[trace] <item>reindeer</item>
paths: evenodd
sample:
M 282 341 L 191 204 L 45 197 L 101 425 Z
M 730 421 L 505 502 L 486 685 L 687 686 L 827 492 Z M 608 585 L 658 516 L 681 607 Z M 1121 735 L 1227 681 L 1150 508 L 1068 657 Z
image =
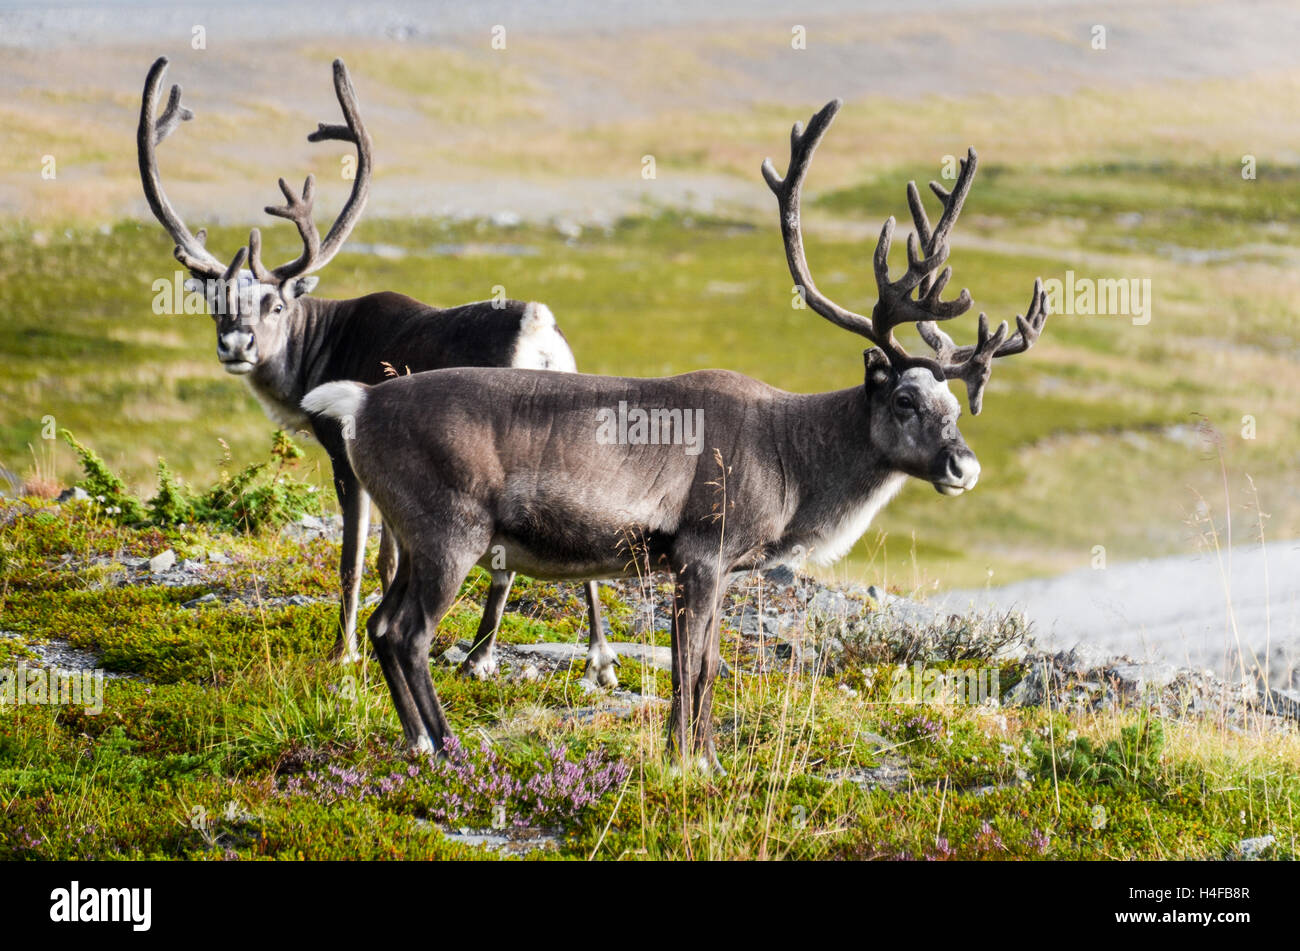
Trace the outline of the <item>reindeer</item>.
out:
M 992 334 L 980 313 L 977 343 L 958 347 L 937 325 L 971 308 L 968 291 L 946 302 L 948 238 L 973 181 L 977 156 L 970 150 L 951 193 L 932 183 L 944 211 L 932 229 L 914 183 L 907 190 L 917 232 L 909 236 L 907 273 L 891 281 L 887 262 L 895 219 L 885 222 L 873 258 L 879 298 L 870 318 L 846 310 L 817 291 L 804 256 L 799 196 L 812 154 L 841 105 L 836 99 L 792 132 L 790 169 L 783 180 L 765 160 L 762 174 L 777 197 L 788 266 L 812 311 L 867 340 L 863 386 L 812 395 L 788 393 L 733 372 L 712 369 L 656 380 L 561 374 L 542 370 L 450 369 L 400 378 L 374 386 L 336 381 L 309 392 L 301 405 L 310 415 L 348 421 L 348 457 L 397 537 L 398 572 L 367 626 L 411 750 L 440 751 L 450 731 L 428 674 L 428 644 L 467 572 L 499 544 L 520 570 L 540 578 L 589 580 L 666 569 L 675 578 L 668 750 L 683 759 L 720 772 L 712 731 L 712 684 L 720 665 L 719 610 L 727 574 L 809 557 L 825 565 L 843 555 L 910 475 L 953 497 L 976 486 L 981 467 L 955 425 L 961 409 L 947 381 L 964 381 L 972 414 L 978 413 L 993 359 L 1024 352 L 1037 340 L 1048 313 L 1040 280 L 1014 335 L 1005 322 Z M 597 439 L 598 420 L 621 401 L 630 406 L 701 410 L 709 452 L 693 455 L 660 441 Z M 911 356 L 893 336 L 895 326 L 914 321 L 935 357 Z
M 156 147 L 182 122 L 193 119 L 193 112 L 181 104 L 181 86 L 173 85 L 162 115 L 157 114 L 158 97 L 168 60 L 159 57 L 146 78 L 137 138 L 139 169 L 150 209 L 176 243 L 175 256 L 205 291 L 217 332 L 217 354 L 226 371 L 245 379 L 268 416 L 286 428 L 310 430 L 328 453 L 344 522 L 340 572 L 341 589 L 340 634 L 331 656 L 344 662 L 357 659 L 356 618 L 370 511 L 370 499 L 349 466 L 339 425 L 327 419 L 307 419 L 298 404 L 312 388 L 333 380 L 383 381 L 388 367 L 415 372 L 452 366 L 508 366 L 576 372 L 573 354 L 548 307 L 539 303 L 484 301 L 441 310 L 389 291 L 344 301 L 307 297 L 319 282 L 315 276 L 339 251 L 362 213 L 372 177 L 372 143 L 360 116 L 356 94 L 343 61 L 333 61 L 334 87 L 346 124 L 320 124 L 307 140 L 350 142 L 357 151 L 352 193 L 322 241 L 313 220 L 314 178 L 309 174 L 299 194 L 280 178 L 284 207 L 266 206 L 266 213 L 294 222 L 304 247 L 297 259 L 269 269 L 261 261 L 261 233 L 255 228 L 227 266 L 205 248 L 206 231 L 191 234 L 164 193 L 157 169 Z M 496 672 L 495 635 L 515 574 L 492 565 L 488 599 L 473 649 L 461 667 L 465 673 L 486 679 Z M 591 632 L 585 677 L 596 685 L 617 686 L 617 658 L 603 636 L 596 583 L 586 585 Z M 379 555 L 380 576 L 386 588 L 396 569 L 394 539 L 385 524 Z

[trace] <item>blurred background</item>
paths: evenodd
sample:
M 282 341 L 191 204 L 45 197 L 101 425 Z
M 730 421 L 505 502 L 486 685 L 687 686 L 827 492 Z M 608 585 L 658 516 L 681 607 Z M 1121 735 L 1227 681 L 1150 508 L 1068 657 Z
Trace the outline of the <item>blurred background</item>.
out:
M 0 489 L 66 484 L 78 475 L 73 452 L 43 435 L 65 425 L 147 495 L 160 455 L 186 480 L 207 484 L 222 464 L 224 439 L 236 463 L 264 456 L 272 426 L 243 383 L 218 367 L 209 317 L 155 315 L 153 281 L 173 275 L 172 245 L 143 204 L 133 143 L 145 72 L 163 54 L 195 115 L 158 149 L 164 185 L 191 228 L 209 227 L 209 246 L 227 260 L 258 224 L 276 261 L 297 255 L 295 230 L 260 210 L 281 200 L 274 180 L 318 176 L 317 220 L 325 227 L 348 194 L 340 143 L 307 144 L 317 121 L 338 121 L 329 62 L 347 61 L 375 144 L 375 187 L 364 219 L 315 292 L 337 298 L 390 288 L 441 306 L 506 294 L 550 304 L 587 372 L 650 376 L 723 366 L 802 393 L 860 384 L 862 342 L 792 304 L 773 200 L 758 172 L 764 156 L 785 170 L 789 128 L 836 95 L 847 101 L 810 172 L 804 213 L 811 265 L 824 290 L 845 306 L 868 311 L 875 299 L 870 257 L 883 218 L 907 219 L 904 183 L 938 178 L 969 145 L 980 151 L 980 172 L 953 241 L 954 278 L 995 321 L 1024 312 L 1034 278 L 1120 282 L 1150 290 L 1142 312 L 1098 313 L 1064 300 L 1034 351 L 996 367 L 981 416 L 961 424 L 985 471 L 978 490 L 954 500 L 914 483 L 893 504 L 833 576 L 916 594 L 1029 606 L 1042 635 L 1209 663 L 1231 642 L 1293 662 L 1300 629 L 1300 243 L 1299 8 L 1287 2 L 1013 3 L 753 2 L 363 3 L 113 3 L 44 5 L 0 2 Z M 960 343 L 973 339 L 973 315 L 952 329 Z M 323 453 L 311 460 L 326 485 Z

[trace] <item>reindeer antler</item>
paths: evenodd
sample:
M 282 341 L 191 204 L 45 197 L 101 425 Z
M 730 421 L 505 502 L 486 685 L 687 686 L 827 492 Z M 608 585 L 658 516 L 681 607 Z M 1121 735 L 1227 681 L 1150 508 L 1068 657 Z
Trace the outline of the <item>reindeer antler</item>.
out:
M 251 230 L 248 245 L 236 255 L 241 267 L 246 255 L 250 268 L 259 282 L 279 284 L 323 267 L 336 255 L 362 213 L 367 199 L 372 173 L 372 142 L 360 117 L 355 90 L 342 60 L 336 59 L 333 64 L 335 90 L 345 119 L 345 125 L 318 123 L 318 129 L 307 136 L 309 141 L 341 140 L 354 143 L 357 150 L 357 167 L 350 196 L 322 242 L 312 217 L 314 197 L 314 177 L 309 175 L 299 196 L 281 178 L 278 183 L 287 203 L 284 207 L 266 206 L 266 213 L 295 222 L 304 247 L 298 258 L 269 271 L 262 264 L 260 229 Z M 169 60 L 161 56 L 152 66 L 146 79 L 137 142 L 139 164 L 145 195 L 155 216 L 176 242 L 175 256 L 195 275 L 214 279 L 228 274 L 229 269 L 205 248 L 206 231 L 202 230 L 192 235 L 165 195 L 157 168 L 156 146 L 182 122 L 192 120 L 193 112 L 181 105 L 181 86 L 173 85 L 163 114 L 157 115 L 158 92 Z
M 816 312 L 838 326 L 867 338 L 884 352 L 896 367 L 926 366 L 939 374 L 938 364 L 927 358 L 909 356 L 893 336 L 893 328 L 904 322 L 948 318 L 964 312 L 971 304 L 966 291 L 954 301 L 944 303 L 938 299 L 948 277 L 942 276 L 920 300 L 911 300 L 911 294 L 947 257 L 946 243 L 927 256 L 922 256 L 915 234 L 908 238 L 909 269 L 898 281 L 889 282 L 887 257 L 895 225 L 892 217 L 885 222 L 873 259 L 880 297 L 870 318 L 845 309 L 823 295 L 815 285 L 805 256 L 800 216 L 801 190 L 813 153 L 842 105 L 841 99 L 831 101 L 811 118 L 806 129 L 797 122 L 791 132 L 791 159 L 785 179 L 778 176 L 770 159 L 765 159 L 761 170 L 780 207 L 783 238 L 790 272 L 802 290 L 805 302 Z
M 361 119 L 355 91 L 342 59 L 336 59 L 333 64 L 335 90 L 346 124 L 318 123 L 318 129 L 307 136 L 309 142 L 333 140 L 351 142 L 357 149 L 357 164 L 351 194 L 322 242 L 311 218 L 315 177 L 308 175 L 300 198 L 294 195 L 283 179 L 278 182 L 287 202 L 284 208 L 266 207 L 266 213 L 292 220 L 297 225 L 304 247 L 300 257 L 267 273 L 260 262 L 260 234 L 250 234 L 250 248 L 257 247 L 250 257 L 251 266 L 258 279 L 280 283 L 324 267 L 338 252 L 358 220 L 367 201 L 372 169 L 372 143 Z
M 908 269 L 896 282 L 889 279 L 888 257 L 896 221 L 892 216 L 884 223 L 872 261 L 879 294 L 870 319 L 841 307 L 821 294 L 813 283 L 804 252 L 800 216 L 801 187 L 813 154 L 842 103 L 836 98 L 812 117 L 806 130 L 797 122 L 791 132 L 791 159 L 786 178 L 779 178 L 769 158 L 762 165 L 762 174 L 779 202 L 783 240 L 792 277 L 803 289 L 805 302 L 817 313 L 844 329 L 865 337 L 883 351 L 897 371 L 924 366 L 938 379 L 961 379 L 966 385 L 972 414 L 980 413 L 983 387 L 990 375 L 992 359 L 1025 351 L 1036 341 L 1047 316 L 1046 297 L 1037 281 L 1028 315 L 1016 318 L 1020 331 L 1009 340 L 1005 321 L 990 335 L 986 314 L 980 313 L 977 344 L 959 348 L 936 324 L 965 314 L 973 302 L 964 288 L 955 300 L 943 301 L 940 296 L 951 277 L 951 268 L 944 266 L 949 254 L 948 238 L 970 190 L 978 160 L 973 148 L 967 152 L 951 193 L 934 181 L 930 185 L 944 207 L 937 225 L 931 227 L 915 183 L 908 182 L 907 195 L 916 230 L 907 237 Z M 936 358 L 909 355 L 893 336 L 894 327 L 914 321 L 924 341 L 936 350 Z
M 182 122 L 193 120 L 193 112 L 181 104 L 182 89 L 178 84 L 171 87 L 167 104 L 161 116 L 157 115 L 158 94 L 168 63 L 167 57 L 160 57 L 152 64 L 146 79 L 137 136 L 138 162 L 145 196 L 155 216 L 176 243 L 174 256 L 195 275 L 210 278 L 220 277 L 227 268 L 205 248 L 206 231 L 201 229 L 197 234 L 192 234 L 175 211 L 163 190 L 157 167 L 156 147 Z
M 992 360 L 1025 352 L 1037 341 L 1049 314 L 1047 298 L 1041 279 L 1036 279 L 1027 313 L 1016 317 L 1018 331 L 1008 338 L 1007 321 L 1001 321 L 997 331 L 989 336 L 987 316 L 980 312 L 977 344 L 957 347 L 945 332 L 932 322 L 918 322 L 917 328 L 924 341 L 934 349 L 946 379 L 961 379 L 965 384 L 972 415 L 978 415 L 982 407 L 983 389 L 991 374 Z

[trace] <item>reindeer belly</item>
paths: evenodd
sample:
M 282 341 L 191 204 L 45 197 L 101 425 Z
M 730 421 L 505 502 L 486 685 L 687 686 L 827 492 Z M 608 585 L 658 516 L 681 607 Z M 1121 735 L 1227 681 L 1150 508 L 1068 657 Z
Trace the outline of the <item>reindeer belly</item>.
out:
M 596 499 L 562 496 L 545 499 L 516 497 L 503 505 L 489 549 L 479 563 L 484 568 L 518 571 L 534 577 L 553 580 L 568 580 L 635 576 L 648 562 L 657 565 L 668 550 L 670 526 L 660 525 L 653 511 L 625 511 Z

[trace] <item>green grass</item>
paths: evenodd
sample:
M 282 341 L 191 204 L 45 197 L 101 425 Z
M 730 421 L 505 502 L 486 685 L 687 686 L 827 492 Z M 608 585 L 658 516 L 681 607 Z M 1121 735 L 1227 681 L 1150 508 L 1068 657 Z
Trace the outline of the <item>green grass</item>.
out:
M 1275 538 L 1300 535 L 1300 504 L 1286 488 L 1300 442 L 1300 386 L 1293 371 L 1298 310 L 1288 271 L 1260 256 L 1195 266 L 1169 259 L 1154 242 L 1157 234 L 1182 247 L 1212 250 L 1250 239 L 1299 186 L 1295 169 L 1269 172 L 1269 181 L 1230 182 L 1221 168 L 1141 164 L 1011 174 L 996 167 L 985 170 L 952 253 L 957 282 L 974 290 L 978 306 L 1000 320 L 1023 310 L 1034 275 L 1151 277 L 1156 309 L 1147 327 L 1116 317 L 1055 316 L 1035 351 L 997 366 L 980 418 L 963 418 L 962 429 L 986 473 L 977 491 L 957 501 L 939 499 L 926 485 L 911 485 L 879 519 L 876 528 L 842 568 L 859 578 L 910 575 L 918 586 L 973 584 L 1086 565 L 1093 545 L 1104 544 L 1113 558 L 1134 559 L 1186 550 L 1184 518 L 1200 494 L 1214 500 L 1217 514 L 1248 497 L 1245 474 L 1253 477 Z M 486 298 L 501 284 L 511 296 L 545 300 L 558 315 L 585 372 L 655 376 L 721 365 L 798 392 L 858 385 L 863 343 L 792 307 L 777 234 L 770 224 L 665 213 L 621 222 L 609 235 L 590 230 L 574 243 L 544 227 L 400 220 L 363 222 L 353 242 L 379 241 L 411 250 L 397 261 L 343 252 L 325 276 L 320 293 L 344 297 L 387 286 L 439 305 Z M 57 426 L 71 429 L 142 492 L 152 483 L 159 455 L 191 484 L 216 479 L 228 443 L 234 468 L 262 455 L 268 424 L 245 386 L 219 371 L 209 317 L 153 315 L 151 281 L 170 272 L 167 243 L 152 226 L 122 223 L 103 233 L 74 229 L 36 241 L 26 225 L 0 231 L 0 400 L 0 461 L 10 469 L 68 480 L 74 475 L 72 454 L 40 438 Z M 884 212 L 905 213 L 899 183 L 923 170 L 904 168 L 850 191 L 831 193 L 808 216 L 810 259 L 825 291 L 847 306 L 869 310 L 875 291 L 866 265 L 872 236 Z M 1162 432 L 1191 422 L 1201 413 L 1223 432 L 1231 479 L 1225 503 L 1215 462 Z M 1126 242 L 1137 250 L 1094 267 L 1075 254 Z M 315 448 L 304 466 L 307 478 L 328 491 L 328 464 Z M 1066 209 L 1082 229 L 1045 226 L 1042 208 Z M 243 229 L 215 229 L 209 244 L 224 249 L 244 240 Z M 431 256 L 434 244 L 474 243 L 480 254 Z M 270 234 L 268 256 L 293 253 L 286 234 Z M 1238 438 L 1246 414 L 1256 417 L 1260 438 Z M 1120 208 L 1144 217 L 1132 230 L 1115 224 Z M 535 255 L 492 252 L 506 243 L 531 247 Z M 1133 433 L 1150 443 L 1135 453 Z M 1264 244 L 1286 240 L 1274 229 Z M 1151 484 L 1170 487 L 1152 499 Z
M 0 502 L 0 629 L 16 632 L 22 645 L 58 637 L 101 652 L 104 669 L 147 678 L 107 680 L 102 713 L 42 704 L 0 707 L 0 858 L 500 858 L 442 837 L 445 824 L 491 831 L 503 814 L 545 831 L 551 842 L 537 858 L 951 858 L 972 859 L 1223 858 L 1242 838 L 1273 833 L 1278 841 L 1269 858 L 1295 858 L 1300 785 L 1297 734 L 1232 729 L 1208 720 L 1158 720 L 1136 711 L 1095 714 L 895 702 L 888 681 L 853 663 L 834 679 L 778 672 L 719 679 L 715 712 L 724 779 L 674 771 L 663 758 L 664 708 L 630 719 L 573 717 L 593 700 L 578 689 L 581 663 L 538 680 L 467 681 L 435 665 L 434 682 L 474 770 L 537 783 L 556 761 L 623 764 L 627 777 L 578 807 L 561 797 L 540 813 L 529 796 L 508 798 L 504 814 L 462 774 L 409 761 L 399 752 L 401 734 L 377 663 L 338 667 L 321 659 L 335 636 L 332 603 L 270 609 L 257 602 L 194 610 L 179 605 L 204 590 L 113 585 L 111 558 L 164 545 L 230 551 L 236 562 L 205 587 L 328 594 L 331 586 L 321 574 L 287 576 L 283 566 L 302 559 L 299 547 L 272 534 L 227 536 L 123 529 L 79 506 L 23 508 Z M 525 578 L 516 597 L 539 608 L 508 617 L 503 640 L 580 638 L 581 603 Z M 627 659 L 619 673 L 623 687 L 666 698 L 669 675 Z M 485 578 L 475 575 L 438 643 L 444 646 L 475 621 Z M 840 776 L 889 763 L 906 771 L 896 789 L 866 789 Z M 72 571 L 58 565 L 64 555 L 110 558 L 104 572 Z M 735 634 L 727 632 L 723 651 L 738 671 Z M 1020 672 L 1010 663 L 1000 679 L 1009 686 Z M 630 610 L 606 591 L 616 614 Z M 308 562 L 324 552 L 313 542 Z

